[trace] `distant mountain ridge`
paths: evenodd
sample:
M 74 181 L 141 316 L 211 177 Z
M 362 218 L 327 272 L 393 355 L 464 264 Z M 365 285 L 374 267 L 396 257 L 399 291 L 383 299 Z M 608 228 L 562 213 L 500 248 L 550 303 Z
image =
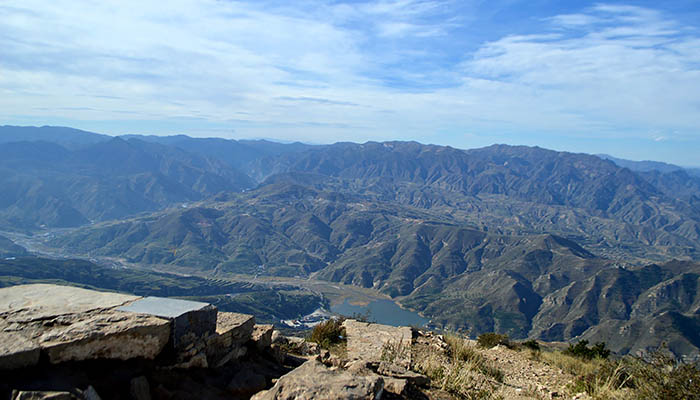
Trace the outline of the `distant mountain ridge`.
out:
M 362 193 L 376 200 L 399 203 L 450 214 L 473 225 L 508 232 L 555 233 L 600 248 L 599 253 L 616 257 L 650 255 L 654 261 L 668 256 L 697 258 L 697 248 L 700 241 L 700 179 L 679 170 L 667 173 L 657 171 L 635 172 L 591 155 L 557 152 L 534 147 L 496 145 L 480 149 L 464 150 L 412 142 L 351 143 L 317 146 L 217 139 L 196 139 L 185 136 L 159 137 L 127 136 L 125 140 L 71 130 L 73 135 L 83 135 L 98 142 L 83 148 L 72 150 L 37 141 L 0 144 L 2 184 L 11 189 L 0 197 L 0 224 L 21 229 L 33 229 L 39 226 L 73 226 L 155 210 L 178 203 L 201 200 L 221 192 L 247 190 L 264 181 L 284 180 L 342 192 Z M 51 137 L 48 127 L 28 129 L 31 138 L 36 129 L 42 132 L 41 138 Z M 0 128 L 0 136 L 9 129 L 9 137 L 16 138 L 17 127 Z M 301 183 L 302 177 L 314 177 Z
M 661 173 L 669 173 L 684 170 L 688 172 L 697 170 L 697 168 L 688 168 L 668 163 L 648 160 L 640 161 L 635 161 L 617 158 L 606 154 L 596 154 L 598 157 L 612 161 L 619 166 L 624 167 L 636 172 L 644 172 L 657 171 Z
M 0 230 L 22 229 L 32 232 L 41 227 L 81 227 L 44 242 L 74 256 L 106 256 L 144 265 L 170 266 L 218 277 L 238 275 L 312 278 L 375 289 L 428 316 L 436 325 L 469 330 L 471 334 L 493 331 L 548 340 L 605 339 L 617 351 L 636 351 L 660 344 L 660 336 L 647 333 L 650 328 L 664 333 L 677 354 L 697 354 L 700 344 L 696 334 L 700 297 L 700 179 L 682 169 L 637 171 L 594 155 L 560 152 L 534 147 L 498 145 L 469 150 L 410 142 L 337 143 L 330 145 L 283 144 L 261 141 L 130 136 L 107 139 L 70 148 L 43 140 L 0 142 L 0 184 L 9 189 L 0 194 Z
M 0 143 L 5 143 L 27 141 L 39 141 L 56 143 L 69 149 L 76 149 L 88 145 L 110 140 L 111 136 L 66 127 L 48 126 L 35 127 L 27 126 L 15 126 L 5 125 L 0 127 Z
M 193 201 L 223 191 L 239 191 L 253 186 L 254 182 L 244 174 L 216 160 L 206 158 L 174 148 L 130 139 L 111 138 L 107 140 L 88 145 L 76 150 L 69 150 L 57 144 L 46 142 L 16 142 L 0 144 L 0 183 L 5 189 L 0 196 L 0 224 L 18 229 L 35 229 L 41 226 L 62 227 L 80 226 L 91 221 L 119 218 L 145 211 L 153 211 L 175 203 Z

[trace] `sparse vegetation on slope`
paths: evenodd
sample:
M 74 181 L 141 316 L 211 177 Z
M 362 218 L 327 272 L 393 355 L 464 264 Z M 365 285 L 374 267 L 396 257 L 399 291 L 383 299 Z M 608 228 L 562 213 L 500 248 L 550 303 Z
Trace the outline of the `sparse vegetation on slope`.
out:
M 543 351 L 539 359 L 576 377 L 569 387 L 570 392 L 585 392 L 594 399 L 606 400 L 621 399 L 700 399 L 700 370 L 697 364 L 680 362 L 661 350 L 654 351 L 643 357 L 626 356 L 616 359 L 589 357 L 591 349 L 587 352 L 553 351 Z
M 418 372 L 424 374 L 430 378 L 433 387 L 447 392 L 460 398 L 475 399 L 486 399 L 497 398 L 494 394 L 499 383 L 503 382 L 504 372 L 494 363 L 483 356 L 474 346 L 469 344 L 463 339 L 454 335 L 448 335 L 444 337 L 448 348 L 443 352 L 436 351 L 428 347 L 416 346 L 413 351 L 414 364 L 413 368 Z
M 452 394 L 455 398 L 478 399 L 516 399 L 527 398 L 546 399 L 558 397 L 603 400 L 623 400 L 645 399 L 649 400 L 700 399 L 700 369 L 698 364 L 678 362 L 665 351 L 654 351 L 643 357 L 624 356 L 616 358 L 588 357 L 589 353 L 606 354 L 594 350 L 604 349 L 604 345 L 588 347 L 585 343 L 578 345 L 579 350 L 586 346 L 589 351 L 572 353 L 566 350 L 559 350 L 546 343 L 539 351 L 520 343 L 517 349 L 499 345 L 488 348 L 455 335 L 446 335 L 444 339 L 447 346 L 443 351 L 436 351 L 435 347 L 428 347 L 415 344 L 413 350 L 413 369 L 430 377 L 434 388 Z

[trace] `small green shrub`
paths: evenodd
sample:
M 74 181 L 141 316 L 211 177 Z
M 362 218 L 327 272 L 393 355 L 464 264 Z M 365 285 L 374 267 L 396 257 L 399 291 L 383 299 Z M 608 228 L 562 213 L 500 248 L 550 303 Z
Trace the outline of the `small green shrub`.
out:
M 588 360 L 595 358 L 607 359 L 610 354 L 610 350 L 606 349 L 606 346 L 604 342 L 598 342 L 593 346 L 589 348 L 587 340 L 582 340 L 574 345 L 570 343 L 568 349 L 564 351 L 564 353 L 572 356 Z
M 523 342 L 519 344 L 524 347 L 534 351 L 538 351 L 540 350 L 540 346 L 538 342 L 535 340 L 531 339 Z
M 328 349 L 332 346 L 343 342 L 345 337 L 345 328 L 342 326 L 343 320 L 334 318 L 315 325 L 310 335 L 309 340 L 310 341 L 318 343 L 321 348 Z
M 481 347 L 486 348 L 490 348 L 494 347 L 498 345 L 502 345 L 510 347 L 511 345 L 510 341 L 507 335 L 503 334 L 499 334 L 491 332 L 482 334 L 477 338 L 477 344 Z

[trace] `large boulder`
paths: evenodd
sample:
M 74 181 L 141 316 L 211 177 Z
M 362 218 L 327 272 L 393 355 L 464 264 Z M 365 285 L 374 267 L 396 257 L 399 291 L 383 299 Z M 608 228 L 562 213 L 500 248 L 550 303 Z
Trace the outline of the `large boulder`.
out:
M 260 325 L 255 325 L 253 331 L 251 335 L 251 339 L 258 351 L 262 351 L 269 348 L 272 343 L 272 337 L 274 326 L 269 324 L 264 324 Z
M 373 374 L 364 376 L 353 374 L 345 370 L 331 369 L 316 359 L 311 359 L 289 373 L 281 377 L 271 389 L 257 394 L 251 398 L 255 400 L 342 400 L 379 399 L 383 391 L 383 381 L 381 377 Z
M 411 348 L 413 333 L 412 328 L 408 327 L 397 327 L 385 325 L 362 322 L 354 320 L 345 320 L 343 324 L 346 330 L 348 359 L 353 360 L 360 360 L 378 362 L 383 359 L 389 358 L 393 363 L 406 367 L 410 367 L 411 357 Z
M 40 346 L 35 342 L 18 334 L 11 332 L 4 332 L 7 328 L 0 325 L 0 331 L 3 331 L 0 335 L 0 370 L 6 370 L 17 369 L 35 365 L 39 362 L 40 354 Z
M 119 359 L 124 360 L 136 358 L 154 359 L 161 352 L 168 342 L 170 335 L 170 326 L 167 320 L 146 315 L 133 314 L 116 311 L 106 311 L 100 314 L 78 315 L 63 317 L 60 322 L 49 328 L 39 336 L 37 340 L 42 349 L 48 356 L 49 361 L 54 364 L 69 361 L 77 361 L 93 359 Z
M 219 312 L 217 316 L 215 334 L 209 337 L 206 346 L 206 355 L 209 365 L 216 367 L 221 366 L 246 354 L 247 350 L 245 343 L 250 340 L 254 330 L 255 322 L 255 318 L 251 315 L 228 312 Z
M 41 284 L 16 286 L 0 289 L 0 369 L 14 369 L 35 365 L 39 360 L 38 353 L 44 352 L 51 363 L 97 359 L 123 359 L 139 358 L 154 359 L 170 340 L 170 324 L 168 320 L 150 315 L 137 314 L 116 310 L 117 307 L 124 306 L 141 299 L 137 296 L 100 292 L 73 287 Z
M 193 344 L 206 339 L 215 332 L 217 323 L 217 309 L 210 304 L 201 302 L 149 296 L 132 302 L 117 309 L 121 311 L 150 315 L 171 320 L 171 342 L 176 351 L 181 351 Z

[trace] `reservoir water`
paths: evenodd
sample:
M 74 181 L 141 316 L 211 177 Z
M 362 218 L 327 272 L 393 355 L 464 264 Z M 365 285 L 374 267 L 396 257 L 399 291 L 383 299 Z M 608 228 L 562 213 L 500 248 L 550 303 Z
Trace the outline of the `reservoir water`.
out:
M 349 317 L 356 315 L 367 315 L 369 321 L 387 325 L 398 326 L 423 326 L 430 321 L 414 312 L 400 308 L 395 302 L 385 299 L 374 300 L 366 305 L 352 305 L 347 298 L 343 303 L 331 307 L 331 312 Z

